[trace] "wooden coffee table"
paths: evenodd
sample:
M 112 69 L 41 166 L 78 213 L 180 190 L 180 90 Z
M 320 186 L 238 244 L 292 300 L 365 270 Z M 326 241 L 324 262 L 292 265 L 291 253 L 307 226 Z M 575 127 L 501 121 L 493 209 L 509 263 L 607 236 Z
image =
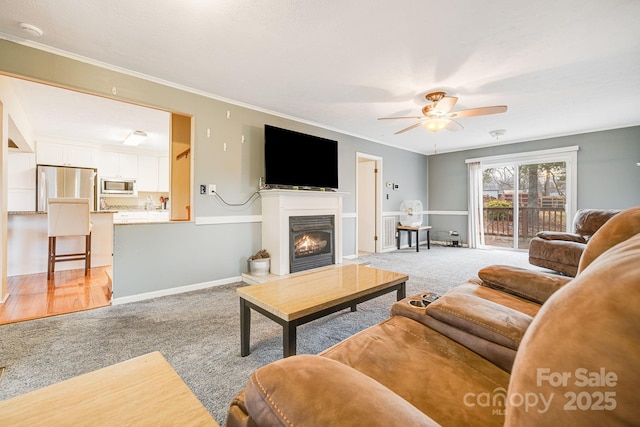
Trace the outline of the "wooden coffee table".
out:
M 167 425 L 194 426 L 219 426 L 207 410 L 159 352 L 154 352 L 85 374 L 0 402 L 0 426 L 76 426 L 81 425 L 104 426 L 134 426 Z
M 250 352 L 250 336 L 251 308 L 283 326 L 283 356 L 287 357 L 296 354 L 296 327 L 349 307 L 355 312 L 357 304 L 393 291 L 397 291 L 397 300 L 405 299 L 407 275 L 360 265 L 343 265 L 328 269 L 260 284 L 237 288 L 240 299 L 241 347 L 241 356 L 247 356 Z

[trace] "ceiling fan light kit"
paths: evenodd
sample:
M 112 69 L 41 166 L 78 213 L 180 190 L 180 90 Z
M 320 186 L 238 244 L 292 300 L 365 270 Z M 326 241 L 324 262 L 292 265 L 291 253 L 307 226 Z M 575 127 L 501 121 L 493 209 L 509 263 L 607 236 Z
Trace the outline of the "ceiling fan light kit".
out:
M 398 134 L 415 128 L 422 124 L 425 128 L 434 132 L 444 129 L 452 131 L 457 131 L 464 128 L 461 124 L 451 119 L 502 113 L 507 111 L 507 106 L 503 105 L 498 106 L 482 107 L 456 111 L 451 111 L 458 101 L 458 97 L 447 96 L 445 92 L 440 91 L 436 91 L 425 94 L 425 99 L 430 102 L 422 108 L 422 112 L 423 116 L 385 117 L 379 118 L 379 120 L 398 119 L 417 119 L 423 121 L 393 133 Z
M 433 119 L 422 122 L 422 125 L 429 130 L 436 132 L 446 127 L 449 121 L 446 119 Z

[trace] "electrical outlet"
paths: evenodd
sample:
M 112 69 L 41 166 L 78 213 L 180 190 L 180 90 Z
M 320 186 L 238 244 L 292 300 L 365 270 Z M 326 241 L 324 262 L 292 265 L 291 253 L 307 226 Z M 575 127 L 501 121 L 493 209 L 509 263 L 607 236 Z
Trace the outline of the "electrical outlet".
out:
M 209 184 L 208 187 L 208 194 L 210 195 L 214 195 L 216 192 L 216 185 L 214 184 Z
M 200 194 L 203 195 L 207 194 L 206 185 L 200 185 Z

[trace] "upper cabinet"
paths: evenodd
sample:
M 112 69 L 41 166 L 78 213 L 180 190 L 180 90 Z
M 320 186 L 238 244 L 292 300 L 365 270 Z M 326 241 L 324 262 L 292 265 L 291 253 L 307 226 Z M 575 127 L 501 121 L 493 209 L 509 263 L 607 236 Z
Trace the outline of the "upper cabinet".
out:
M 137 181 L 138 191 L 157 192 L 169 192 L 169 160 L 167 156 L 138 155 L 138 179 Z
M 12 162 L 10 181 L 23 183 L 15 188 L 35 188 L 35 183 L 27 180 L 35 180 L 35 163 L 44 165 L 65 166 L 97 168 L 99 178 L 116 178 L 137 179 L 137 191 L 150 192 L 163 192 L 168 193 L 170 189 L 169 157 L 165 155 L 158 156 L 148 152 L 138 154 L 129 152 L 107 150 L 88 145 L 82 146 L 70 144 L 47 142 L 38 142 L 36 153 L 30 156 L 14 156 Z
M 138 177 L 138 155 L 134 154 L 109 151 L 100 151 L 100 161 L 98 167 L 98 173 L 101 177 L 136 178 Z
M 8 185 L 7 194 L 7 206 L 9 211 L 35 211 L 36 177 L 36 166 L 35 162 L 36 158 L 35 153 L 13 153 L 9 152 L 9 166 L 7 176 Z
M 158 191 L 163 192 L 169 192 L 170 188 L 170 181 L 169 156 L 160 156 L 158 159 Z
M 96 161 L 96 149 L 92 147 L 58 143 L 46 142 L 37 142 L 37 164 L 50 165 L 94 168 L 97 166 Z
M 138 191 L 157 192 L 158 190 L 158 156 L 138 155 L 138 176 L 137 183 Z

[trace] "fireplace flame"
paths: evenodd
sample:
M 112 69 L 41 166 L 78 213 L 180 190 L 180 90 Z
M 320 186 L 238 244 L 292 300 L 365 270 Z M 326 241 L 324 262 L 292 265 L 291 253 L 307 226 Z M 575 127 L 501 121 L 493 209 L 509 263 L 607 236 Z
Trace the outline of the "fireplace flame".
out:
M 295 254 L 297 256 L 313 255 L 314 254 L 321 253 L 322 251 L 328 244 L 327 240 L 322 240 L 308 234 L 304 234 L 297 239 L 296 240 L 294 248 Z

